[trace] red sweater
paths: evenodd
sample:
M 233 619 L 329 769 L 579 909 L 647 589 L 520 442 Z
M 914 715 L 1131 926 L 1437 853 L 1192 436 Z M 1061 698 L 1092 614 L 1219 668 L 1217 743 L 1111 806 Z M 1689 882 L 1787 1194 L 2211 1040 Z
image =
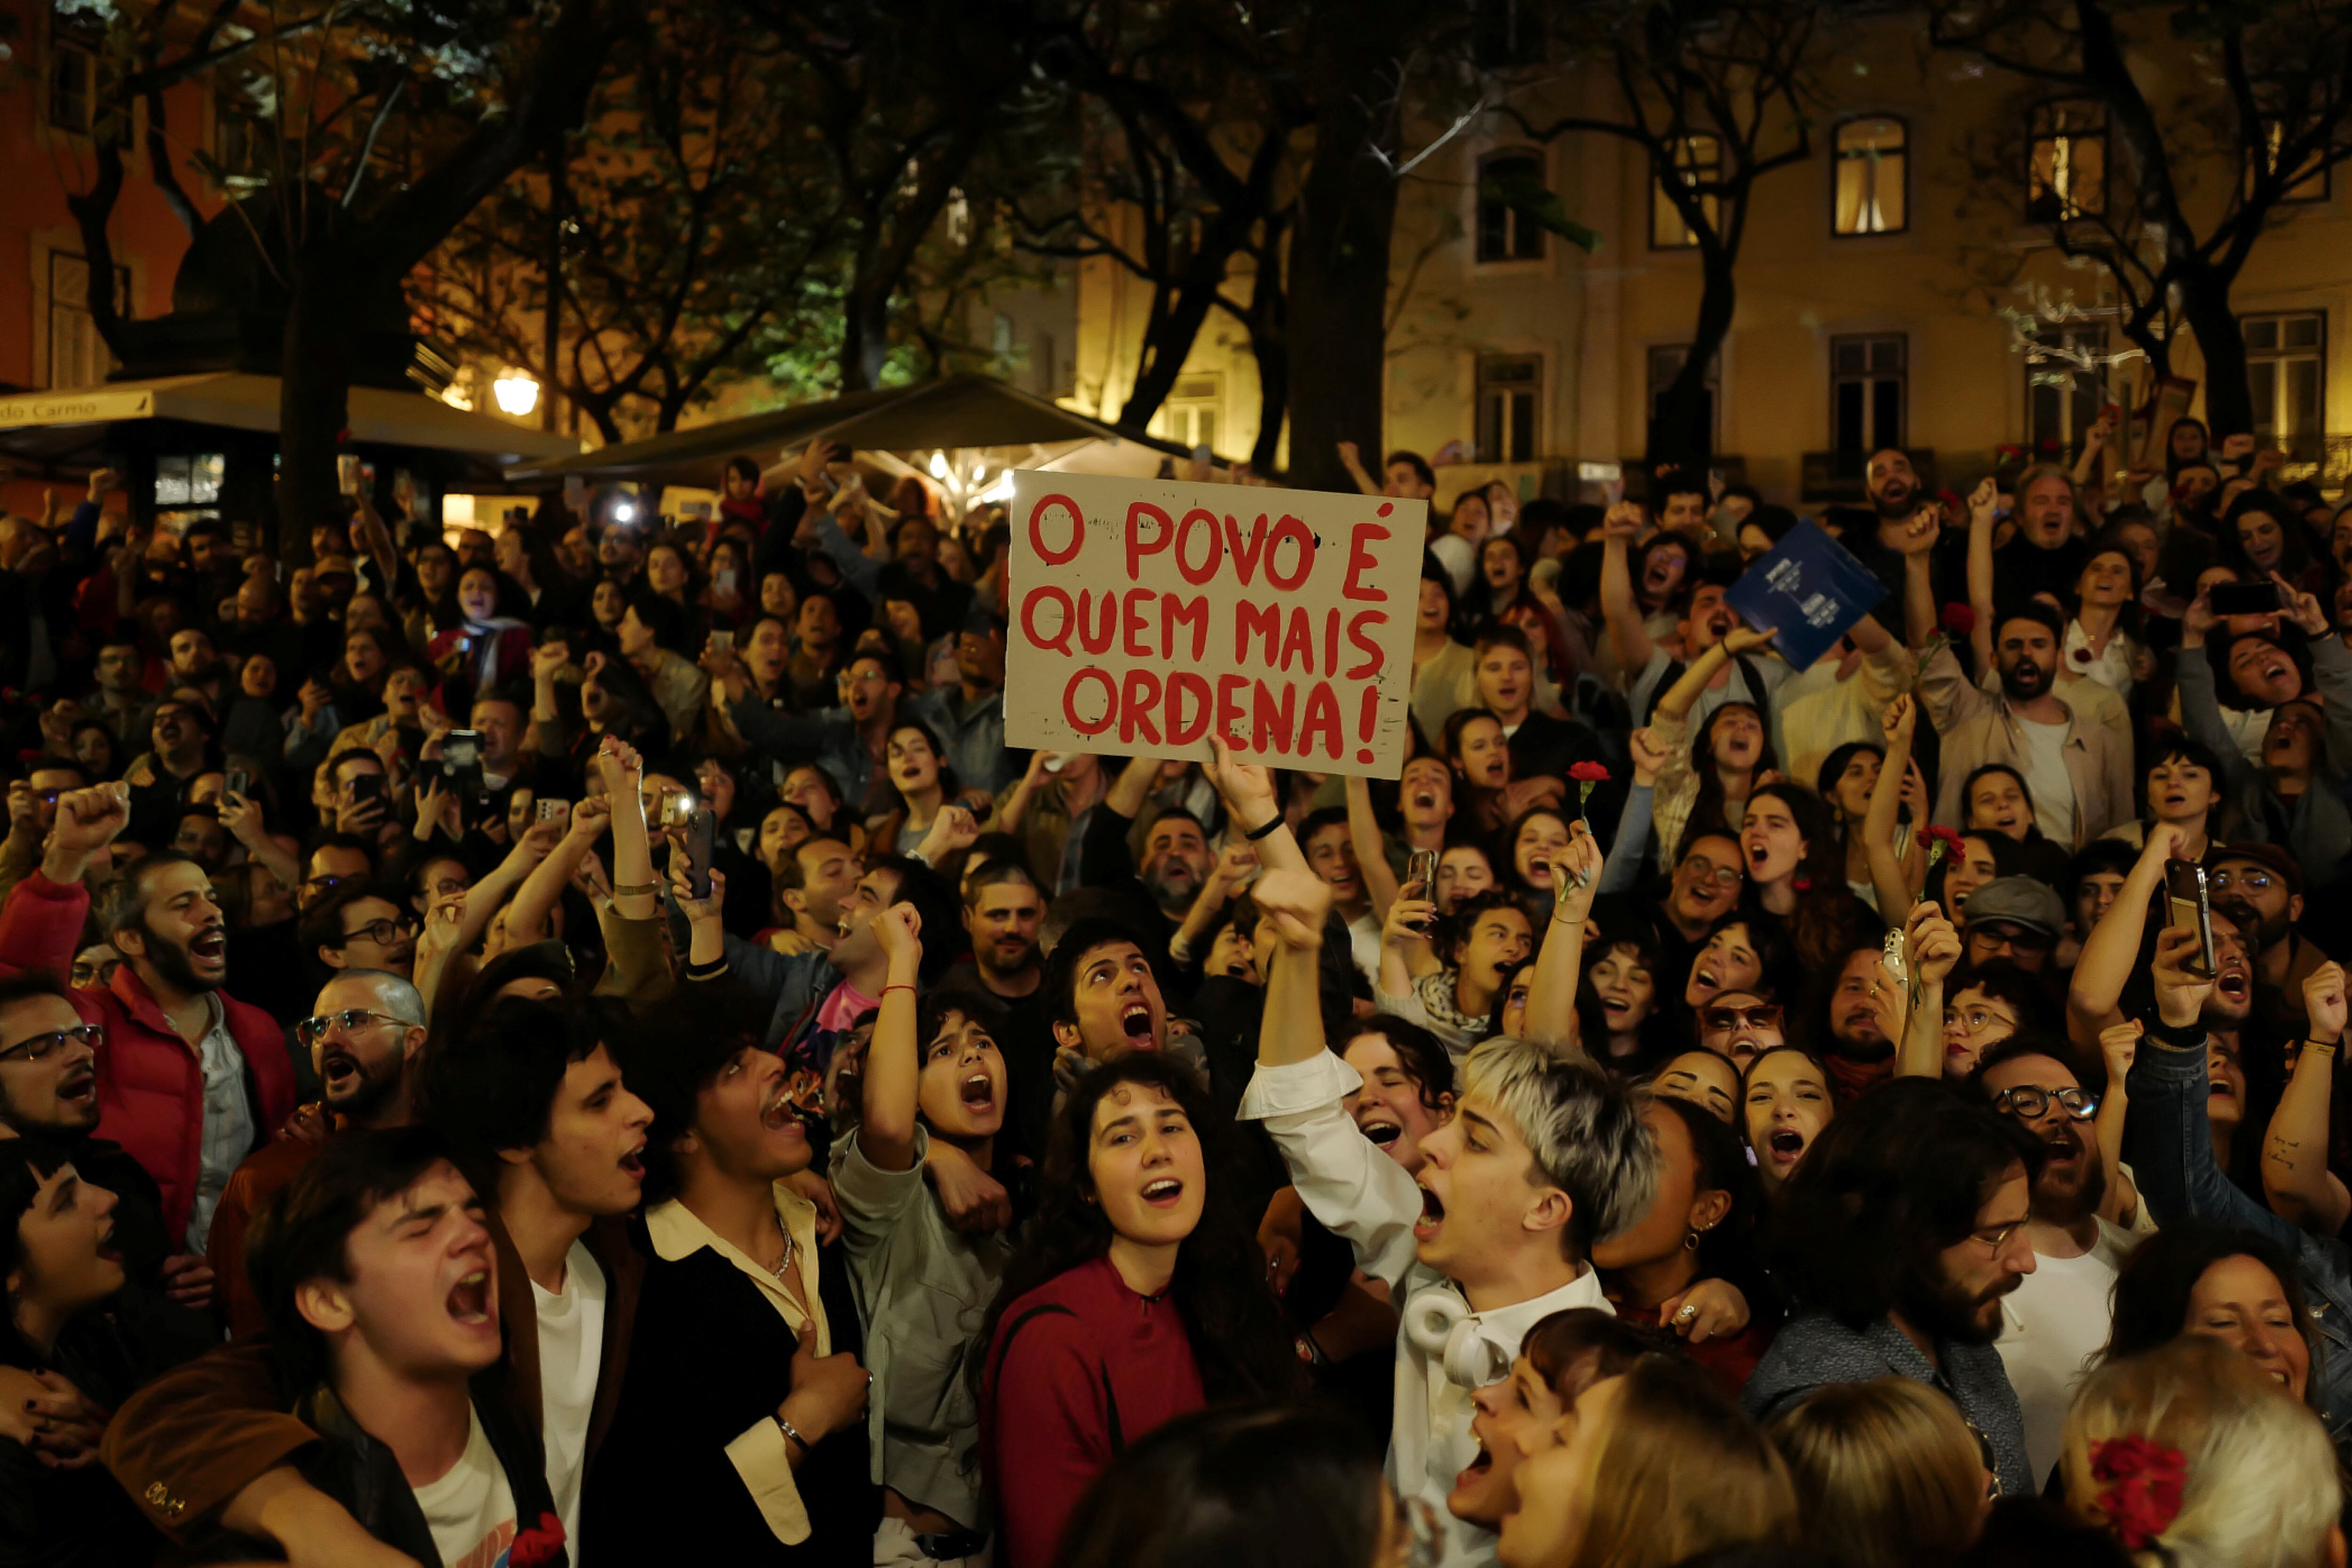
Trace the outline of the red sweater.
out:
M 1145 1299 L 1128 1288 L 1108 1258 L 1095 1259 L 1064 1274 L 1011 1302 L 998 1321 L 982 1403 L 982 1452 L 990 1455 L 999 1514 L 1000 1568 L 1048 1568 L 1066 1521 L 1095 1477 L 1125 1447 L 1167 1421 L 1204 1405 L 1205 1396 L 1189 1336 L 1178 1308 L 1164 1295 Z

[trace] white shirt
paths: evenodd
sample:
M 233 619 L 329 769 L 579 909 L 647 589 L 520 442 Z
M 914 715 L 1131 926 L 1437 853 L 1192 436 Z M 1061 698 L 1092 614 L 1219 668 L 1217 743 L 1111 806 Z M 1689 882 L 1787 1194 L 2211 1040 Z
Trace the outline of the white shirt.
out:
M 2036 821 L 2044 837 L 2070 851 L 2074 846 L 2077 812 L 2073 783 L 2065 764 L 2063 749 L 2071 732 L 2072 723 L 2046 724 L 2027 720 L 2020 713 L 2018 725 L 2027 743 L 2026 784 L 2032 801 Z
M 460 1460 L 438 1479 L 412 1487 L 413 1494 L 431 1531 L 437 1556 L 446 1568 L 495 1568 L 504 1561 L 517 1532 L 517 1509 L 508 1480 L 476 1413 L 469 1407 L 469 1436 Z
M 575 1239 L 566 1257 L 563 1290 L 551 1293 L 533 1281 L 542 1403 L 541 1420 L 546 1477 L 569 1541 L 579 1541 L 579 1507 L 588 1427 L 599 1378 L 605 1313 L 606 1281 L 599 1267 L 582 1241 Z
M 2002 1330 L 1996 1345 L 2021 1408 L 2028 1457 L 2036 1481 L 2047 1476 L 2061 1456 L 2064 1415 L 2075 1388 L 2108 1339 L 2113 1315 L 2113 1290 L 2119 1268 L 2139 1238 L 2101 1218 L 2092 1249 L 2079 1257 L 2062 1258 L 2037 1251 L 2035 1272 L 2023 1277 L 2017 1289 L 2002 1299 Z
M 1348 924 L 1351 959 L 1354 964 L 1377 989 L 1381 944 L 1381 921 L 1369 908 L 1365 914 Z
M 204 1082 L 198 1181 L 185 1238 L 187 1251 L 203 1254 L 218 1201 L 231 1175 L 254 1148 L 256 1137 L 254 1120 L 245 1084 L 246 1060 L 226 1025 L 226 1011 L 217 994 L 206 994 L 212 1023 L 198 1045 Z
M 2061 653 L 2062 671 L 2095 681 L 2127 698 L 2133 689 L 2132 658 L 2137 647 L 2126 634 L 2119 630 L 2110 637 L 2105 649 L 2094 658 L 2077 658 L 2077 651 L 2091 652 L 2091 640 L 2079 621 L 2069 619 Z
M 1423 1210 L 1419 1188 L 1408 1173 L 1365 1137 L 1341 1108 L 1342 1097 L 1361 1086 L 1360 1076 L 1338 1057 L 1326 1051 L 1305 1062 L 1256 1068 L 1236 1116 L 1262 1121 L 1284 1157 L 1300 1198 L 1319 1221 L 1351 1243 L 1360 1268 L 1386 1283 L 1409 1313 L 1412 1300 L 1430 1292 L 1459 1293 L 1453 1282 L 1418 1262 L 1413 1229 Z M 1387 1475 L 1397 1496 L 1423 1500 L 1441 1523 L 1442 1568 L 1480 1568 L 1496 1561 L 1496 1534 L 1452 1516 L 1444 1504 L 1458 1473 L 1476 1457 L 1471 1391 L 1450 1381 L 1441 1361 L 1420 1349 L 1401 1328 L 1397 1343 L 1394 1412 Z M 1492 1362 L 1507 1370 L 1529 1328 L 1552 1312 L 1577 1307 L 1609 1309 L 1595 1272 L 1589 1268 L 1573 1282 L 1536 1299 L 1468 1316 L 1476 1337 L 1493 1348 Z

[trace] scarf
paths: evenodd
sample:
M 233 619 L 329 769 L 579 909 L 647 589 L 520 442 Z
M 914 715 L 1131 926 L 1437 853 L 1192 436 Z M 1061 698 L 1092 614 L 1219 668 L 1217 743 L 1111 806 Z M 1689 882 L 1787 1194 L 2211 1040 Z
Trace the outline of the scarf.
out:
M 1466 1048 L 1486 1036 L 1489 1023 L 1486 1017 L 1465 1015 L 1455 1004 L 1458 970 L 1447 966 L 1426 974 L 1414 984 L 1414 994 L 1429 1016 L 1432 1030 L 1446 1043 Z

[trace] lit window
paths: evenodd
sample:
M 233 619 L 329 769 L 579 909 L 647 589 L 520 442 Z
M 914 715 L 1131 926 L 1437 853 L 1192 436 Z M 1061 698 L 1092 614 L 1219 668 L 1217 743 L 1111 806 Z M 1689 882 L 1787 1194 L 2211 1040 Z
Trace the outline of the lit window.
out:
M 2240 320 L 2247 352 L 2247 374 L 2257 443 L 2276 447 L 2301 460 L 2312 460 L 2325 429 L 2326 317 L 2323 310 L 2244 316 Z
M 1906 178 L 1906 127 L 1902 120 L 1887 117 L 1846 121 L 1836 128 L 1834 146 L 1835 189 L 1834 232 L 1842 237 L 1901 232 L 1907 225 Z

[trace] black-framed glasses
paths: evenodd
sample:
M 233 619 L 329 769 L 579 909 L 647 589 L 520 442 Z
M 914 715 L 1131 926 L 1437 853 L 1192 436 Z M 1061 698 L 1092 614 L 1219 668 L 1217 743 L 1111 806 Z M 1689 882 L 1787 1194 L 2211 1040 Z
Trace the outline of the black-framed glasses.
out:
M 37 1063 L 46 1059 L 69 1042 L 81 1044 L 95 1051 L 103 1047 L 107 1036 L 103 1026 L 83 1025 L 72 1028 L 33 1036 L 0 1051 L 0 1060 L 21 1058 Z
M 1779 1005 L 1760 1004 L 1753 1006 L 1738 1007 L 1730 1005 L 1708 1006 L 1702 1010 L 1701 1018 L 1708 1030 L 1727 1030 L 1743 1026 L 1753 1029 L 1779 1027 L 1784 1012 Z
M 2218 893 L 2238 886 L 2255 892 L 2268 891 L 2275 883 L 2275 878 L 2269 870 L 2250 868 L 2239 870 L 2220 869 L 2209 876 L 2209 891 Z
M 406 1026 L 404 1021 L 391 1016 L 362 1008 L 352 1008 L 332 1013 L 307 1017 L 299 1021 L 295 1026 L 298 1038 L 306 1046 L 313 1045 L 333 1029 L 340 1027 L 347 1034 L 362 1027 L 371 1021 L 379 1021 Z
M 381 946 L 388 946 L 414 931 L 414 921 L 404 919 L 380 918 L 363 923 L 344 933 L 344 942 L 348 942 L 364 938 Z
M 1993 1098 L 1997 1109 L 2028 1121 L 2040 1119 L 2054 1102 L 2074 1120 L 2088 1120 L 2096 1114 L 2101 1098 L 2095 1092 L 2080 1088 L 2065 1088 L 2051 1090 L 2027 1086 L 2017 1086 L 2001 1091 Z

